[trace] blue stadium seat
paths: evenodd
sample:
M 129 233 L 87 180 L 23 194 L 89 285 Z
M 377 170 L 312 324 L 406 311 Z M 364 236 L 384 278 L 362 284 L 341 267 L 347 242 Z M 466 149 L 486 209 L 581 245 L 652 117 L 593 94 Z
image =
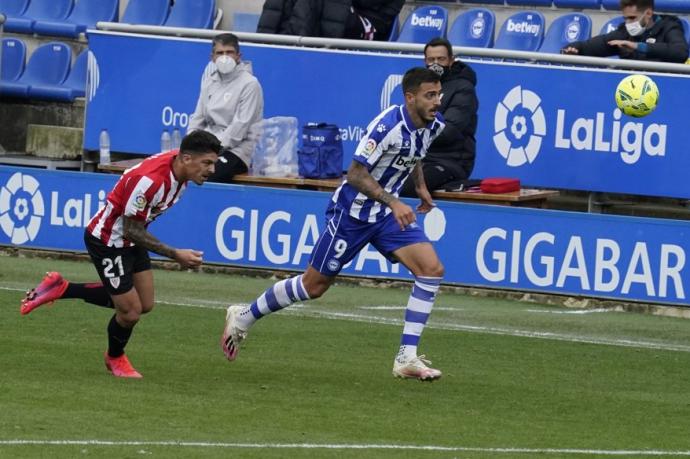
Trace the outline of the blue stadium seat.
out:
M 506 0 L 506 5 L 517 6 L 527 6 L 546 7 L 550 7 L 552 4 L 552 0 Z
M 493 46 L 493 42 L 495 27 L 495 15 L 491 10 L 484 8 L 474 8 L 461 13 L 455 20 L 449 30 L 447 36 L 448 40 L 455 46 L 463 46 L 472 47 L 489 48 Z
M 27 8 L 30 0 L 0 0 L 0 12 L 4 14 L 6 17 L 10 17 L 19 16 L 23 15 Z
M 26 59 L 26 46 L 23 41 L 15 38 L 3 38 L 2 45 L 0 68 L 0 95 L 4 93 L 4 86 L 5 82 L 12 82 L 18 80 L 24 72 Z
M 159 26 L 163 24 L 168 16 L 170 5 L 169 0 L 130 0 L 119 22 L 129 24 L 152 25 Z
M 601 3 L 602 3 L 602 7 L 607 10 L 616 10 L 620 11 L 620 1 L 618 0 L 602 0 Z
M 504 0 L 462 0 L 462 3 L 468 3 L 491 4 L 504 5 Z
M 69 14 L 73 7 L 73 0 L 31 0 L 27 8 L 22 16 L 12 17 L 8 17 L 4 25 L 5 32 L 33 33 L 33 25 L 36 20 L 52 20 L 57 21 L 64 20 Z
M 540 52 L 551 53 L 559 53 L 562 48 L 570 43 L 589 39 L 591 36 L 592 23 L 590 17 L 581 13 L 570 13 L 557 18 L 551 23 L 545 36 L 544 42 L 539 50 Z
M 62 82 L 58 84 L 39 83 L 33 84 L 29 87 L 28 97 L 34 99 L 66 101 L 72 102 L 77 97 L 84 97 L 85 93 L 88 56 L 88 50 L 84 50 L 76 59 L 69 73 L 69 76 Z
M 662 13 L 666 12 L 673 13 L 683 13 L 685 14 L 690 13 L 690 1 L 686 0 L 655 0 L 655 5 L 654 10 Z
M 62 42 L 50 42 L 40 46 L 34 50 L 31 56 L 24 72 L 20 78 L 13 82 L 5 82 L 3 85 L 3 94 L 11 96 L 27 98 L 29 93 L 29 88 L 33 85 L 54 85 L 61 84 L 66 78 L 70 68 L 71 60 L 71 48 Z
M 42 35 L 53 35 L 71 37 L 78 37 L 80 33 L 85 32 L 87 28 L 95 28 L 97 21 L 103 21 L 112 22 L 116 21 L 119 7 L 119 0 L 78 0 L 71 13 L 64 21 L 57 21 L 37 20 L 33 27 L 33 32 Z
M 690 45 L 690 21 L 686 18 L 681 17 L 679 18 L 683 26 L 686 43 L 687 41 Z
M 447 10 L 439 6 L 421 6 L 411 12 L 402 26 L 397 42 L 426 43 L 434 38 L 446 36 L 446 31 L 448 19 Z
M 622 16 L 618 16 L 611 19 L 605 23 L 602 27 L 600 31 L 600 35 L 606 34 L 609 33 L 618 28 L 618 26 L 624 22 L 624 17 Z
M 539 11 L 523 11 L 509 16 L 500 28 L 494 48 L 508 49 L 520 51 L 537 51 L 543 42 L 545 18 Z
M 246 13 L 234 12 L 233 15 L 233 25 L 232 30 L 239 32 L 256 32 L 260 16 L 260 14 L 250 13 Z
M 393 22 L 389 36 L 388 40 L 389 42 L 393 42 L 397 41 L 400 32 L 399 15 L 396 15 Z
M 554 0 L 554 5 L 558 8 L 567 8 L 600 9 L 601 5 L 601 0 Z
M 215 5 L 215 0 L 176 0 L 164 25 L 170 27 L 179 27 L 192 28 L 209 29 L 212 27 L 214 16 L 216 10 Z

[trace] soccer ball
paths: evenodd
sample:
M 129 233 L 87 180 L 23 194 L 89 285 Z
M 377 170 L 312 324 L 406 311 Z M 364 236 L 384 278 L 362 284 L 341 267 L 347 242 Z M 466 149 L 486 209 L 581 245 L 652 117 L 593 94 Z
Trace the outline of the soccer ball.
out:
M 657 105 L 659 97 L 659 92 L 657 86 L 653 80 L 646 75 L 638 74 L 634 74 L 626 77 L 617 85 L 615 96 L 616 104 L 621 111 L 627 115 L 634 117 L 642 117 L 647 115 L 653 111 Z

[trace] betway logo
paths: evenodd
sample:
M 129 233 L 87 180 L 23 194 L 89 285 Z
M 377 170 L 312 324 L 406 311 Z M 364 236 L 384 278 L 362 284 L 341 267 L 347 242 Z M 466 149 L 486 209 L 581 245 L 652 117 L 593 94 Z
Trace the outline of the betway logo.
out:
M 572 149 L 580 151 L 593 151 L 619 153 L 623 161 L 627 164 L 635 164 L 640 158 L 643 152 L 649 156 L 665 156 L 667 139 L 667 125 L 653 123 L 648 125 L 639 122 L 629 121 L 621 124 L 622 113 L 618 108 L 613 111 L 612 117 L 608 119 L 605 113 L 597 112 L 594 118 L 577 118 L 569 122 L 566 109 L 557 109 L 555 148 L 562 149 Z
M 440 29 L 443 24 L 443 19 L 435 18 L 431 16 L 426 16 L 420 17 L 413 13 L 411 21 L 411 25 L 416 26 L 426 27 Z
M 531 34 L 537 35 L 540 30 L 540 25 L 530 23 L 526 21 L 518 22 L 513 22 L 512 19 L 508 19 L 507 28 L 507 32 L 513 32 Z
M 417 157 L 399 157 L 394 161 L 393 166 L 399 169 L 408 169 L 414 167 L 417 163 L 419 158 Z

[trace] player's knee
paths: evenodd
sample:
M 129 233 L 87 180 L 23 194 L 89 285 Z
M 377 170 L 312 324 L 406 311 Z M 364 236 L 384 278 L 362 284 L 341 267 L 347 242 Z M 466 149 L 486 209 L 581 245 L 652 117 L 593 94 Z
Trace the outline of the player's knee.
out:
M 151 312 L 154 307 L 154 303 L 152 301 L 151 303 L 143 304 L 142 305 L 142 309 L 141 313 L 144 314 Z
M 309 286 L 305 285 L 305 288 L 310 299 L 315 299 L 321 297 L 329 288 L 330 284 L 320 283 L 309 285 Z
M 443 277 L 445 273 L 445 269 L 442 263 L 438 262 L 438 263 L 428 267 L 424 270 L 425 272 L 422 276 L 429 277 L 434 277 L 441 278 Z
M 138 310 L 130 310 L 125 312 L 119 312 L 118 315 L 119 321 L 126 327 L 130 328 L 137 324 L 140 318 L 141 314 Z

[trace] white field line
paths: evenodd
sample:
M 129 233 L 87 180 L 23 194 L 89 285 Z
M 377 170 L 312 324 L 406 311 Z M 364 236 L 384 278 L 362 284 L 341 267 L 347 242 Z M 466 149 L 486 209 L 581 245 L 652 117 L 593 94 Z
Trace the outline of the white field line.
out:
M 13 440 L 0 440 L 0 446 L 110 446 L 119 447 L 126 446 L 149 447 L 221 448 L 272 449 L 318 449 L 341 450 L 404 450 L 450 452 L 469 452 L 503 454 L 537 454 L 544 455 L 552 454 L 622 456 L 663 456 L 690 457 L 690 451 L 650 450 L 608 450 L 565 448 L 529 448 L 507 447 L 478 447 L 456 446 L 424 445 L 366 444 L 325 444 L 303 443 L 242 443 L 220 442 L 168 441 L 121 441 L 99 440 L 27 440 L 15 439 Z
M 549 332 L 545 332 L 485 326 L 476 326 L 445 322 L 437 323 L 432 320 L 427 324 L 427 328 L 482 333 L 487 334 L 522 337 L 591 344 L 673 351 L 684 352 L 690 352 L 690 345 L 641 341 L 632 339 L 605 338 Z M 305 317 L 316 317 L 335 320 L 345 320 L 370 323 L 403 326 L 405 321 L 399 319 L 358 314 L 317 310 L 312 307 L 307 308 L 304 304 L 297 303 L 280 312 L 287 314 Z M 157 304 L 198 308 L 205 309 L 225 309 L 227 302 L 220 302 L 208 301 L 192 303 L 185 303 L 181 301 L 172 301 L 156 300 Z M 23 291 L 23 289 L 0 287 L 0 290 Z M 185 298 L 179 300 L 191 300 Z
M 365 310 L 381 310 L 400 311 L 404 311 L 407 307 L 400 305 L 376 305 L 374 306 L 357 306 L 356 309 Z M 434 306 L 433 311 L 450 311 L 452 312 L 463 311 L 463 309 L 458 307 L 452 307 Z
M 550 310 L 530 309 L 524 310 L 527 312 L 536 313 L 559 314 L 564 314 L 583 315 L 595 313 L 616 312 L 616 311 L 612 309 L 602 308 L 596 308 L 594 309 L 572 310 L 560 311 L 562 310 Z

